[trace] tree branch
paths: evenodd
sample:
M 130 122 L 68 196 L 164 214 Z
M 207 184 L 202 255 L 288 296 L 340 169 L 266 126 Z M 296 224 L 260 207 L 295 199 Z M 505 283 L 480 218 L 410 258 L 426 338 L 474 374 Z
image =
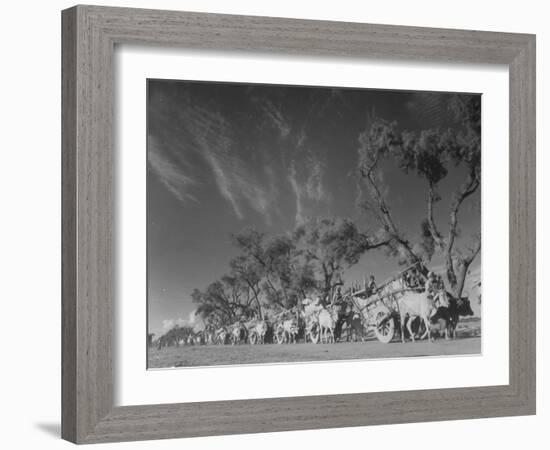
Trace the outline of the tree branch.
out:
M 366 248 L 368 249 L 366 250 L 376 249 L 381 247 L 388 246 L 391 242 L 391 240 L 385 240 L 374 243 L 368 243 Z
M 481 239 L 477 239 L 475 243 L 473 248 L 470 249 L 470 253 L 467 257 L 459 258 L 459 276 L 457 282 L 456 293 L 457 297 L 461 295 L 464 288 L 465 280 L 468 270 L 470 266 L 480 252 L 481 248 Z
M 391 215 L 390 211 L 373 177 L 373 172 L 379 160 L 380 152 L 377 152 L 376 156 L 373 162 L 365 167 L 361 167 L 361 174 L 365 180 L 366 179 L 370 186 L 375 200 L 377 203 L 382 216 L 384 228 L 389 232 L 393 239 L 400 244 L 407 254 L 411 262 L 421 262 L 417 255 L 412 250 L 407 240 L 401 237 Z
M 461 206 L 464 201 L 465 200 L 476 191 L 479 186 L 479 179 L 477 176 L 470 174 L 467 182 L 456 192 L 454 201 L 451 207 L 450 216 L 450 222 L 449 233 L 447 243 L 447 253 L 451 252 L 455 241 L 457 225 L 458 225 L 458 213 Z
M 477 190 L 480 184 L 479 177 L 474 173 L 470 173 L 467 180 L 455 194 L 455 198 L 451 207 L 449 233 L 445 250 L 445 254 L 447 277 L 450 284 L 456 291 L 455 293 L 459 296 L 462 291 L 466 274 L 461 270 L 460 276 L 457 277 L 452 257 L 452 251 L 454 246 L 456 235 L 456 231 L 458 223 L 458 213 L 463 202 Z M 477 253 L 475 253 L 472 258 L 473 259 Z
M 429 181 L 428 200 L 428 211 L 427 218 L 430 232 L 435 243 L 440 249 L 444 247 L 444 241 L 442 235 L 439 231 L 435 223 L 433 212 L 433 206 L 438 197 L 435 191 L 433 183 Z

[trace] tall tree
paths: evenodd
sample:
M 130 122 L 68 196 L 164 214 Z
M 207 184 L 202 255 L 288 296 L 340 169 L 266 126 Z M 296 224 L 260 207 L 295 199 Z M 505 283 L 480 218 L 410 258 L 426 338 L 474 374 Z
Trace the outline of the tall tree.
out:
M 254 280 L 261 284 L 261 293 L 268 304 L 288 308 L 296 305 L 299 298 L 303 298 L 308 290 L 315 284 L 313 271 L 307 267 L 307 262 L 300 260 L 298 251 L 292 236 L 286 234 L 275 236 L 270 238 L 254 229 L 248 228 L 232 237 L 235 245 L 243 254 L 236 259 L 241 262 L 241 266 L 246 265 L 254 275 Z
M 481 249 L 480 234 L 476 235 L 471 244 L 456 249 L 456 242 L 459 230 L 459 213 L 464 201 L 478 191 L 481 181 L 481 105 L 479 96 L 457 96 L 449 103 L 457 123 L 454 128 L 446 130 L 429 129 L 418 132 L 399 131 L 397 123 L 375 120 L 368 129 L 359 135 L 359 170 L 361 178 L 369 193 L 369 197 L 364 206 L 377 217 L 383 234 L 387 237 L 389 250 L 400 257 L 400 263 L 422 263 L 424 258 L 429 259 L 435 251 L 440 252 L 445 262 L 447 282 L 456 295 L 461 295 L 469 267 Z M 392 158 L 405 173 L 413 172 L 426 181 L 426 219 L 421 223 L 422 241 L 419 246 L 410 242 L 397 226 L 385 197 L 382 179 L 379 175 L 381 163 L 384 158 Z M 463 181 L 455 190 L 448 208 L 449 223 L 446 232 L 437 224 L 434 212 L 436 204 L 441 200 L 438 190 L 440 183 L 448 176 L 450 164 L 463 167 L 465 174 Z
M 232 277 L 241 281 L 241 287 L 245 293 L 247 306 L 254 302 L 258 316 L 263 319 L 263 313 L 261 303 L 261 282 L 264 272 L 260 264 L 256 261 L 244 255 L 240 255 L 230 260 L 230 266 Z

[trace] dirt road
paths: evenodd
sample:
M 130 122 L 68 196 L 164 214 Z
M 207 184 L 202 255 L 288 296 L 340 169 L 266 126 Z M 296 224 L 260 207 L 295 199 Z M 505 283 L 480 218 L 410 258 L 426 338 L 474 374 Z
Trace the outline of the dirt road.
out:
M 463 337 L 455 340 L 446 341 L 442 338 L 431 343 L 426 340 L 406 343 L 394 342 L 387 344 L 383 344 L 375 340 L 364 342 L 328 344 L 279 344 L 222 346 L 192 346 L 170 347 L 158 350 L 151 348 L 149 352 L 149 368 L 204 366 L 221 365 L 316 361 L 362 359 L 446 355 L 479 354 L 481 350 L 481 337 Z

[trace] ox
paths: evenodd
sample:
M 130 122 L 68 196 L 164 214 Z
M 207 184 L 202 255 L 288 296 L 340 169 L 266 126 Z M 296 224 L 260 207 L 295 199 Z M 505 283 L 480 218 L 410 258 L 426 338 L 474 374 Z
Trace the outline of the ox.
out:
M 307 337 L 308 335 L 313 343 L 318 343 L 318 337 L 316 335 L 315 330 L 319 327 L 318 316 L 320 312 L 323 308 L 320 304 L 320 300 L 318 296 L 315 300 L 309 298 L 305 298 L 302 302 L 304 309 L 305 333 L 305 339 L 307 342 Z
M 441 307 L 437 309 L 437 311 L 432 318 L 432 322 L 436 322 L 440 324 L 440 326 L 445 326 L 445 336 L 447 339 L 450 335 L 454 340 L 456 337 L 456 330 L 460 317 L 473 316 L 474 314 L 469 301 L 468 297 L 464 297 L 456 298 L 449 295 L 448 307 Z
M 228 333 L 225 327 L 220 327 L 222 328 L 217 329 L 215 333 L 215 340 L 219 345 L 223 345 L 227 342 Z
M 231 334 L 231 344 L 234 345 L 239 344 L 242 342 L 246 342 L 248 333 L 246 328 L 241 322 L 237 322 L 232 325 Z
M 296 343 L 296 339 L 298 332 L 298 327 L 296 319 L 292 318 L 293 319 L 288 319 L 283 321 L 281 325 L 283 331 L 284 337 L 283 341 L 291 343 Z
M 258 335 L 260 344 L 264 344 L 265 342 L 265 337 L 268 331 L 268 324 L 266 320 L 261 320 L 256 324 L 255 331 Z
M 405 322 L 412 341 L 415 342 L 415 336 L 411 327 L 414 319 L 418 317 L 424 322 L 426 329 L 425 333 L 419 339 L 423 339 L 427 336 L 430 341 L 432 340 L 431 333 L 431 324 L 429 319 L 433 308 L 433 303 L 426 293 L 419 293 L 409 292 L 397 300 L 400 318 L 400 325 L 402 342 L 405 343 Z M 407 322 L 407 314 L 409 318 Z
M 324 342 L 329 343 L 329 338 L 334 344 L 335 340 L 334 332 L 338 316 L 337 311 L 333 310 L 322 309 L 319 313 L 318 318 L 319 327 L 320 341 L 322 343 Z
M 206 343 L 206 339 L 205 335 L 203 331 L 198 331 L 194 336 L 194 343 L 197 345 L 203 345 Z
M 208 324 L 203 332 L 204 336 L 204 340 L 206 344 L 212 344 L 215 342 L 216 338 L 216 331 L 215 327 L 211 324 Z
M 268 330 L 268 326 L 266 321 L 261 319 L 257 319 L 259 320 L 254 320 L 249 323 L 247 327 L 248 328 L 249 338 L 250 343 L 253 344 L 257 343 L 264 344 L 265 342 L 265 336 Z
M 347 332 L 347 339 L 355 342 L 359 341 L 364 341 L 364 330 L 363 325 L 360 314 L 355 312 L 350 312 L 344 317 L 343 322 L 346 328 Z
M 449 310 L 451 321 L 451 325 L 450 329 L 453 339 L 456 338 L 456 329 L 460 316 L 472 316 L 475 314 L 471 308 L 470 301 L 467 297 L 461 297 L 457 299 L 453 298 L 449 301 Z

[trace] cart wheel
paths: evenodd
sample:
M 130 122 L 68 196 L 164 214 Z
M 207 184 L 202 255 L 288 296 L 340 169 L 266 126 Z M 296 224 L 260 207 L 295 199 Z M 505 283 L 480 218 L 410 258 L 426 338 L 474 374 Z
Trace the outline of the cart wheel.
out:
M 278 344 L 283 344 L 285 340 L 285 334 L 284 329 L 282 326 L 278 326 L 275 332 L 275 339 Z
M 383 311 L 377 312 L 376 319 L 377 323 L 381 322 L 375 329 L 375 334 L 378 340 L 383 343 L 387 343 L 391 342 L 394 336 L 395 332 L 395 322 L 392 316 L 386 319 L 387 313 Z
M 319 340 L 319 327 L 317 326 L 313 326 L 309 331 L 309 335 L 312 342 L 312 343 L 317 344 Z

